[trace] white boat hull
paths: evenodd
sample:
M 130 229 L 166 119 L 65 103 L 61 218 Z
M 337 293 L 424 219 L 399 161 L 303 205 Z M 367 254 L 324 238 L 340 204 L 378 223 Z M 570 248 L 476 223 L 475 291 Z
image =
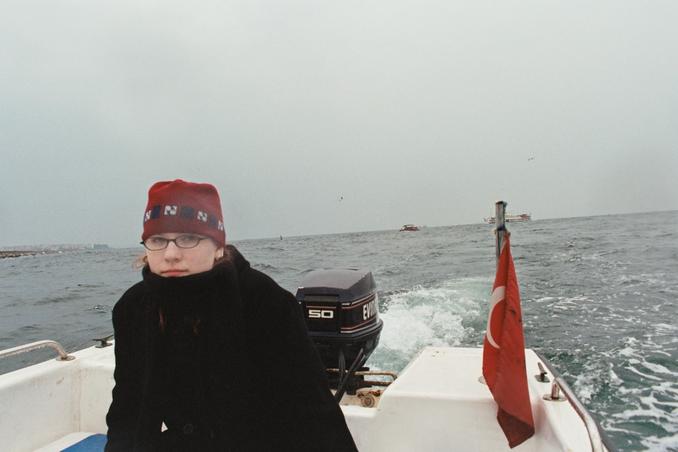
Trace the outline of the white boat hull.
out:
M 496 405 L 486 385 L 480 382 L 482 349 L 428 347 L 421 352 L 383 393 L 377 405 L 371 408 L 352 405 L 342 405 L 349 427 L 361 452 L 460 451 L 495 451 L 510 450 L 496 419 Z M 106 433 L 105 416 L 111 401 L 111 392 L 113 385 L 114 354 L 112 346 L 104 348 L 89 348 L 73 354 L 76 359 L 69 361 L 52 360 L 0 376 L 0 441 L 3 451 L 52 451 L 61 450 L 85 437 L 87 433 Z M 536 428 L 536 435 L 512 450 L 519 451 L 587 451 L 592 449 L 585 425 L 569 403 L 546 401 L 543 396 L 550 393 L 551 383 L 540 383 L 533 375 L 539 373 L 537 364 L 540 360 L 534 352 L 526 350 L 529 389 Z

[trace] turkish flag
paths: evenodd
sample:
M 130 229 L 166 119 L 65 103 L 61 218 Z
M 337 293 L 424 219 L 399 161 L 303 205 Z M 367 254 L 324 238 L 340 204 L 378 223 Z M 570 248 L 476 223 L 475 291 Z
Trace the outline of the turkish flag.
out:
M 498 406 L 497 419 L 506 437 L 511 448 L 519 445 L 534 434 L 534 423 L 531 408 L 527 382 L 521 309 L 519 289 L 511 254 L 508 234 L 506 233 L 500 256 L 491 299 L 486 335 L 484 339 L 483 356 L 483 376 Z

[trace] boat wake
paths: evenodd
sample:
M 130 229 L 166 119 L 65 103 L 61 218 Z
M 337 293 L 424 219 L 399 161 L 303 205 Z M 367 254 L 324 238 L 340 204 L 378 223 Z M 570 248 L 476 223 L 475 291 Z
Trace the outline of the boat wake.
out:
M 485 327 L 488 295 L 492 282 L 487 278 L 462 278 L 444 282 L 436 287 L 415 286 L 409 290 L 387 293 L 380 302 L 381 309 L 380 316 L 384 323 L 379 346 L 368 363 L 369 367 L 383 370 L 392 370 L 398 372 L 421 350 L 426 346 L 453 346 L 479 344 Z
M 626 380 L 637 380 L 638 384 L 631 387 L 619 380 L 619 394 L 628 401 L 628 408 L 621 412 L 612 414 L 609 420 L 610 430 L 638 430 L 639 426 L 656 425 L 655 431 L 646 431 L 646 436 L 641 440 L 641 444 L 650 451 L 659 451 L 678 450 L 678 403 L 674 402 L 678 394 L 678 367 L 669 354 L 665 352 L 665 345 L 656 343 L 650 334 L 643 341 L 627 337 L 617 355 L 619 363 L 617 371 Z M 658 332 L 664 333 L 671 329 L 674 336 L 678 327 L 666 324 L 655 325 Z M 678 339 L 673 338 L 677 344 Z

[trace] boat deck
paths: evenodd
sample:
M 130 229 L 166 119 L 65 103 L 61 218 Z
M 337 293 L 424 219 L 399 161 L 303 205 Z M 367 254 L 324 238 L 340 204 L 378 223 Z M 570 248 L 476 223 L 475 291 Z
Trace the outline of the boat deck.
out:
M 496 419 L 496 406 L 486 385 L 479 381 L 482 364 L 482 349 L 427 347 L 403 371 L 398 379 L 385 389 L 375 406 L 369 408 L 352 404 L 341 405 L 360 451 L 365 452 L 445 451 L 450 450 L 495 451 L 510 450 Z M 4 451 L 49 451 L 62 450 L 91 434 L 106 432 L 105 415 L 111 400 L 114 363 L 113 347 L 98 348 L 92 347 L 72 354 L 76 358 L 71 361 L 52 360 L 0 376 L 0 401 L 3 411 L 0 433 Z M 550 393 L 551 383 L 540 383 L 533 375 L 538 373 L 538 355 L 526 349 L 528 381 L 536 429 L 535 436 L 512 450 L 521 451 L 591 450 L 591 444 L 584 424 L 569 402 L 545 401 L 543 396 Z
M 482 348 L 454 348 L 428 347 L 404 370 L 399 377 L 384 393 L 376 410 L 350 406 L 344 408 L 347 420 L 361 451 L 410 451 L 415 450 L 438 451 L 449 450 L 496 451 L 511 450 L 496 420 L 496 405 L 488 388 L 481 380 Z M 538 356 L 530 350 L 526 350 L 526 363 L 528 371 L 528 382 L 536 430 L 535 436 L 512 450 L 518 451 L 591 450 L 591 445 L 584 424 L 568 402 L 546 401 L 542 396 L 550 394 L 551 382 L 540 383 L 534 375 L 539 373 Z

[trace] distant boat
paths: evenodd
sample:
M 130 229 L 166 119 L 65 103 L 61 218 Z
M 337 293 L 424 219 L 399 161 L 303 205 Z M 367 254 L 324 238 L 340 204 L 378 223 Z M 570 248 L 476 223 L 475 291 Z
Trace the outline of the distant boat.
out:
M 400 231 L 419 231 L 420 229 L 419 227 L 413 224 L 406 224 L 401 227 Z
M 531 221 L 531 214 L 524 213 L 517 215 L 505 215 L 505 222 L 524 222 Z M 496 219 L 493 215 L 492 217 L 484 218 L 484 222 L 491 224 L 495 224 Z

